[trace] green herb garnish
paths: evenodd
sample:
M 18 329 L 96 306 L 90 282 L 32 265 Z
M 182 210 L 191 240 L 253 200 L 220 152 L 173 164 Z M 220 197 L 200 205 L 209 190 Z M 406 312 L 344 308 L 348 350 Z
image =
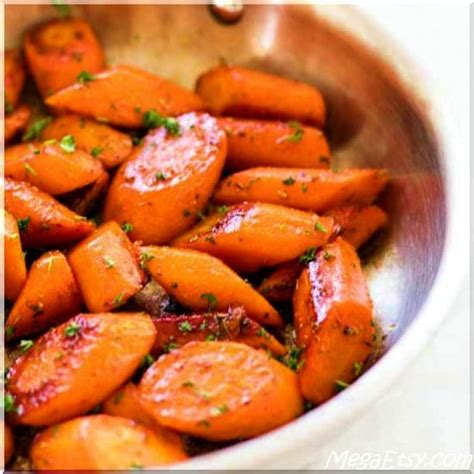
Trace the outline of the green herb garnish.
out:
M 131 223 L 125 222 L 124 222 L 121 227 L 124 232 L 127 233 L 131 232 L 133 229 L 133 225 Z
M 315 258 L 316 253 L 316 249 L 315 247 L 311 247 L 307 249 L 304 254 L 302 254 L 299 258 L 299 262 L 305 264 L 306 264 L 314 260 Z
M 94 158 L 98 157 L 102 152 L 104 150 L 100 147 L 93 147 L 90 153 Z
M 201 300 L 202 299 L 204 299 L 208 301 L 208 311 L 211 311 L 216 308 L 218 302 L 217 299 L 214 294 L 210 293 L 204 293 L 200 295 Z
M 92 74 L 86 71 L 81 71 L 76 78 L 76 81 L 81 84 L 84 84 L 93 81 L 95 78 Z
M 64 333 L 67 338 L 71 338 L 78 334 L 80 331 L 81 327 L 78 323 L 74 322 L 72 322 L 64 329 Z
M 71 153 L 75 151 L 76 147 L 76 145 L 75 138 L 71 135 L 65 135 L 62 139 L 59 146 L 67 153 Z
M 18 349 L 19 349 L 24 353 L 26 352 L 33 347 L 34 343 L 32 340 L 21 340 L 19 344 L 18 345 Z
M 314 226 L 315 230 L 320 231 L 318 232 L 326 233 L 327 231 L 326 227 L 318 221 L 317 221 Z
M 27 217 L 23 218 L 17 219 L 17 222 L 20 232 L 26 232 L 28 228 L 30 221 L 30 217 Z
M 27 130 L 24 134 L 22 138 L 23 141 L 28 141 L 33 140 L 39 138 L 42 132 L 47 126 L 51 122 L 52 118 L 50 117 L 45 117 L 35 121 Z
M 282 181 L 284 185 L 289 186 L 293 185 L 296 182 L 294 178 L 293 177 L 289 177 L 287 178 Z
M 186 333 L 188 332 L 192 332 L 193 329 L 189 321 L 183 321 L 179 323 L 178 327 L 179 331 Z
M 143 115 L 142 124 L 147 128 L 152 128 L 163 127 L 171 134 L 176 136 L 181 134 L 180 129 L 179 122 L 175 118 L 169 117 L 164 117 L 154 110 L 147 110 Z

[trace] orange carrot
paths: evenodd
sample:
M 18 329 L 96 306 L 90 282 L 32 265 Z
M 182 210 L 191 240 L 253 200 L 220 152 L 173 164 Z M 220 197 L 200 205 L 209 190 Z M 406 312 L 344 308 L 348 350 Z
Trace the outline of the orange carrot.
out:
M 77 147 L 85 151 L 101 161 L 104 167 L 108 169 L 116 167 L 124 161 L 132 152 L 132 140 L 127 134 L 117 131 L 105 124 L 86 119 L 75 115 L 64 115 L 54 119 L 42 132 L 41 136 L 43 140 L 49 140 L 53 139 L 60 140 L 67 135 L 74 136 Z
M 24 143 L 5 149 L 5 176 L 19 181 L 27 181 L 47 193 L 53 195 L 64 194 L 88 185 L 96 181 L 103 171 L 102 164 L 83 151 L 72 148 L 63 148 L 63 144 L 55 143 Z
M 359 259 L 353 247 L 338 237 L 334 242 L 325 246 L 302 273 L 298 280 L 293 301 L 295 324 L 298 345 L 304 349 L 302 358 L 303 364 L 298 373 L 301 389 L 305 398 L 316 404 L 323 403 L 356 378 L 372 350 L 371 342 L 374 335 L 374 329 L 372 321 L 372 304 L 361 268 Z
M 6 143 L 10 142 L 19 132 L 25 129 L 30 119 L 31 112 L 28 106 L 24 105 L 21 105 L 10 114 L 5 116 L 4 131 L 4 137 Z
M 289 123 L 258 120 L 242 120 L 230 118 L 219 118 L 218 123 L 225 131 L 228 137 L 229 149 L 226 161 L 226 168 L 232 170 L 239 170 L 261 166 L 312 168 L 328 168 L 330 163 L 330 150 L 324 134 L 319 129 L 303 126 L 294 121 Z
M 19 182 L 9 179 L 4 179 L 5 208 L 19 223 L 22 244 L 27 247 L 38 247 L 67 246 L 85 237 L 94 230 L 94 225 L 83 217 L 74 213 L 47 194 L 26 182 Z
M 4 423 L 4 466 L 6 466 L 12 457 L 14 453 L 15 446 L 14 445 L 14 441 L 13 434 L 11 429 L 8 425 Z
M 196 92 L 200 95 L 211 112 L 216 115 L 231 115 L 241 117 L 257 117 L 290 120 L 296 120 L 318 126 L 323 126 L 325 122 L 325 105 L 322 95 L 318 89 L 307 84 L 253 70 L 229 66 L 220 66 L 209 71 L 199 77 L 196 87 Z
M 267 300 L 274 302 L 282 302 L 291 301 L 293 295 L 297 280 L 303 268 L 302 264 L 297 261 L 290 261 L 279 266 L 267 277 L 264 280 L 259 287 L 258 290 Z
M 254 437 L 291 421 L 302 412 L 302 399 L 298 389 L 296 376 L 292 371 L 263 352 L 251 348 L 245 345 L 232 342 L 192 342 L 179 349 L 163 356 L 148 369 L 139 385 L 139 389 L 144 405 L 157 421 L 164 425 L 185 433 L 211 440 L 229 440 Z
M 218 208 L 219 217 L 212 215 L 192 229 L 175 240 L 173 245 L 177 247 L 194 249 L 208 253 L 221 259 L 237 271 L 246 272 L 252 272 L 262 268 L 272 266 L 298 258 L 302 254 L 310 247 L 318 247 L 324 245 L 332 234 L 333 228 L 333 219 L 319 217 L 315 214 L 287 208 L 270 204 L 252 203 L 244 203 L 228 208 Z
M 275 203 L 303 210 L 312 210 L 316 212 L 325 212 L 332 208 L 354 204 L 371 204 L 386 185 L 388 178 L 387 170 L 365 169 L 351 169 L 337 173 L 327 170 L 304 169 L 262 168 L 253 168 L 229 176 L 220 183 L 215 194 L 216 203 L 231 204 L 245 201 Z
M 9 113 L 13 111 L 18 103 L 25 79 L 25 72 L 23 62 L 18 51 L 16 50 L 9 50 L 4 53 L 5 97 L 6 106 L 5 108 L 5 112 Z
M 126 222 L 133 226 L 129 236 L 134 240 L 140 240 L 144 243 L 165 243 L 174 238 L 196 221 L 197 215 L 206 205 L 217 183 L 224 163 L 227 147 L 226 135 L 219 128 L 215 119 L 206 114 L 196 114 L 192 113 L 178 117 L 177 121 L 172 122 L 175 128 L 168 130 L 164 127 L 152 131 L 146 138 L 143 145 L 122 165 L 115 176 L 108 193 L 104 211 L 104 220 L 114 220 L 122 224 Z
M 91 312 L 103 312 L 117 308 L 126 303 L 134 294 L 140 290 L 144 282 L 144 276 L 138 264 L 138 258 L 134 248 L 125 233 L 116 222 L 109 222 L 101 226 L 93 233 L 70 251 L 68 259 L 81 291 L 87 307 Z
M 263 325 L 281 326 L 283 322 L 277 311 L 258 293 L 246 282 L 218 259 L 207 254 L 191 250 L 149 246 L 142 248 L 141 258 L 153 278 L 170 294 L 179 302 L 195 311 L 212 310 L 227 311 L 230 306 L 240 306 L 244 307 L 248 316 Z
M 144 114 L 148 111 L 153 110 L 163 116 L 174 116 L 196 110 L 203 110 L 201 99 L 193 93 L 179 86 L 152 74 L 131 66 L 117 66 L 94 76 L 93 80 L 85 83 L 75 84 L 58 92 L 46 100 L 46 104 L 58 112 L 68 112 L 93 118 L 127 128 L 137 128 L 144 125 Z
M 19 229 L 16 221 L 12 215 L 4 210 L 2 210 L 4 237 L 4 257 L 5 285 L 4 290 L 6 299 L 11 300 L 15 300 L 23 287 L 25 283 L 27 274 L 24 256 L 21 243 Z
M 145 468 L 152 468 L 185 460 L 187 456 L 182 448 L 170 442 L 150 429 L 125 418 L 102 415 L 95 415 L 77 418 L 49 428 L 40 433 L 34 440 L 31 450 L 31 456 L 33 467 L 37 470 L 81 470 L 85 471 L 106 470 L 133 470 Z
M 149 316 L 142 313 L 104 313 L 102 314 L 80 314 L 66 322 L 52 329 L 38 339 L 30 350 L 15 361 L 8 373 L 7 379 L 8 391 L 17 410 L 11 414 L 12 420 L 18 423 L 36 426 L 50 425 L 85 413 L 104 400 L 127 380 L 134 372 L 152 347 L 157 333 Z
M 17 338 L 39 332 L 61 323 L 80 312 L 82 304 L 82 299 L 70 267 L 64 255 L 58 251 L 52 251 L 44 254 L 34 263 L 29 271 L 25 285 L 8 316 L 6 323 L 7 336 Z
M 229 308 L 228 313 L 213 313 L 186 315 L 170 315 L 158 317 L 153 319 L 157 332 L 157 337 L 154 348 L 154 352 L 159 353 L 178 348 L 192 341 L 205 341 L 215 340 L 241 342 L 257 349 L 263 349 L 271 352 L 276 356 L 286 355 L 286 348 L 272 335 L 254 321 L 248 318 L 243 308 Z
M 28 32 L 25 39 L 24 48 L 27 61 L 41 95 L 45 97 L 74 83 L 81 74 L 85 77 L 81 80 L 86 80 L 90 75 L 100 71 L 104 68 L 104 59 L 102 49 L 93 31 L 88 23 L 81 19 L 75 18 L 66 18 L 64 19 L 54 19 L 39 25 Z

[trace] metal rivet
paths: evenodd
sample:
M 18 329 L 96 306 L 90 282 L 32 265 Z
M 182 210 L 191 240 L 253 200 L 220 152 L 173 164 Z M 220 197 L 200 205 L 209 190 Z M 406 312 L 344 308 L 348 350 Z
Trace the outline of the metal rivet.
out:
M 239 1 L 231 0 L 213 0 L 210 5 L 210 9 L 215 18 L 222 22 L 229 24 L 234 23 L 240 20 L 242 16 L 244 11 L 244 7 L 243 2 Z

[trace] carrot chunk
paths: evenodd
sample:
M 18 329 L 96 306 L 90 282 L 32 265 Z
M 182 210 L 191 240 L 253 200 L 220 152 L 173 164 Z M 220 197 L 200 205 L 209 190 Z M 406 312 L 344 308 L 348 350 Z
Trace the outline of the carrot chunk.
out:
M 257 117 L 290 120 L 297 120 L 320 127 L 324 125 L 326 112 L 323 97 L 317 88 L 304 83 L 241 67 L 221 66 L 209 71 L 200 76 L 196 85 L 196 91 L 200 95 L 211 112 L 216 115 L 230 115 L 240 117 Z
M 105 415 L 96 415 L 77 418 L 49 428 L 40 433 L 35 439 L 31 449 L 31 457 L 35 470 L 82 470 L 86 471 L 105 470 L 133 470 L 145 468 L 152 468 L 185 460 L 187 456 L 182 449 L 146 427 L 124 418 Z
M 284 365 L 269 357 L 262 351 L 258 351 L 243 344 L 231 342 L 192 342 L 179 349 L 163 356 L 148 369 L 139 385 L 139 389 L 144 405 L 157 421 L 164 425 L 185 433 L 211 440 L 231 440 L 241 438 L 249 438 L 271 430 L 290 421 L 302 412 L 302 399 L 298 389 L 296 375 Z
M 29 107 L 25 105 L 21 105 L 10 114 L 5 116 L 4 131 L 4 137 L 6 143 L 10 142 L 19 132 L 25 129 L 30 119 L 31 113 Z
M 13 434 L 11 429 L 8 425 L 4 423 L 4 463 L 3 467 L 6 466 L 12 457 L 14 453 L 15 446 L 14 445 L 14 439 Z
M 251 203 L 246 203 L 227 208 L 219 208 L 217 213 L 221 216 L 212 215 L 192 229 L 175 240 L 173 245 L 177 247 L 194 249 L 208 253 L 221 259 L 237 271 L 246 272 L 253 272 L 264 267 L 268 267 L 292 260 L 298 257 L 310 247 L 318 247 L 324 245 L 332 234 L 333 228 L 333 221 L 329 218 L 320 217 L 314 214 L 271 204 Z
M 267 277 L 264 280 L 259 287 L 258 290 L 264 297 L 273 302 L 284 302 L 291 301 L 292 299 L 297 280 L 304 266 L 298 261 L 290 261 L 279 266 Z
M 143 313 L 103 313 L 101 314 L 80 314 L 47 332 L 36 341 L 31 349 L 15 361 L 8 373 L 7 380 L 8 390 L 16 408 L 11 416 L 13 421 L 23 424 L 37 426 L 50 425 L 85 413 L 104 400 L 127 380 L 137 368 L 154 343 L 156 332 L 150 317 Z
M 293 301 L 295 324 L 298 345 L 304 349 L 302 359 L 304 363 L 297 374 L 304 397 L 317 405 L 327 400 L 355 379 L 364 363 L 372 351 L 372 339 L 375 331 L 372 322 L 372 304 L 361 268 L 359 259 L 353 247 L 341 238 L 337 238 L 334 242 L 325 246 L 302 273 L 298 280 Z
M 29 31 L 25 37 L 24 48 L 27 61 L 41 95 L 45 97 L 74 83 L 78 80 L 85 81 L 89 80 L 93 74 L 98 72 L 104 68 L 104 59 L 102 49 L 90 25 L 82 19 L 74 18 L 66 18 L 64 19 L 54 19 L 41 24 Z
M 143 144 L 120 168 L 114 178 L 107 196 L 104 212 L 104 220 L 114 220 L 122 224 L 126 222 L 132 225 L 130 236 L 132 240 L 140 240 L 146 244 L 154 244 L 167 243 L 189 227 L 196 221 L 197 215 L 206 205 L 220 176 L 224 163 L 227 147 L 225 134 L 217 125 L 216 120 L 208 115 L 192 113 L 178 117 L 173 123 L 176 128 L 167 130 L 164 126 L 150 132 Z
M 20 97 L 25 78 L 25 69 L 19 53 L 17 50 L 7 50 L 4 55 L 4 64 L 5 98 L 5 112 L 10 113 L 15 109 Z
M 330 150 L 324 134 L 318 129 L 301 125 L 297 122 L 281 122 L 250 119 L 221 118 L 217 121 L 227 134 L 229 147 L 228 155 L 226 159 L 226 168 L 230 170 L 241 170 L 261 166 L 311 168 L 328 168 L 330 164 Z
M 68 259 L 81 291 L 87 307 L 91 312 L 103 312 L 117 308 L 126 303 L 134 294 L 140 290 L 144 282 L 144 276 L 138 264 L 138 259 L 134 248 L 125 233 L 116 222 L 110 222 L 102 225 L 93 233 L 70 251 Z
M 163 116 L 174 116 L 197 110 L 203 110 L 201 99 L 193 93 L 179 86 L 152 74 L 131 66 L 117 66 L 94 76 L 93 80 L 83 83 L 77 83 L 60 91 L 46 99 L 46 104 L 58 112 L 68 112 L 108 122 L 115 125 L 127 128 L 138 128 L 144 126 L 144 114 L 152 110 Z

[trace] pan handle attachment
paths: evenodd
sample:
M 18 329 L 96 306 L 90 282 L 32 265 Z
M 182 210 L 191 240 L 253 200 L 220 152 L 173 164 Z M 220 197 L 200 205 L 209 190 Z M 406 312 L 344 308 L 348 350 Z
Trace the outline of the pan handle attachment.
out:
M 227 24 L 234 24 L 238 22 L 242 17 L 244 12 L 244 5 L 242 1 L 236 0 L 212 0 L 209 6 L 211 12 L 216 19 L 221 22 Z

